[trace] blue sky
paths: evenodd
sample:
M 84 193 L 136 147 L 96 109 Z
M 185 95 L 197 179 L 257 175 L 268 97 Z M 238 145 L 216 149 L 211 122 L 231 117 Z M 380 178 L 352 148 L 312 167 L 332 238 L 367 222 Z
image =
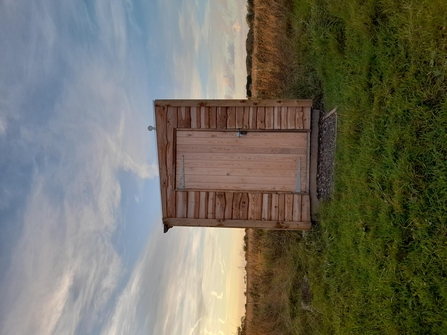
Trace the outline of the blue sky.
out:
M 162 235 L 155 134 L 147 132 L 147 125 L 153 124 L 153 100 L 159 98 L 243 98 L 246 78 L 245 65 L 245 2 L 234 0 L 69 1 L 45 0 L 28 1 L 7 0 L 0 2 L 0 194 L 0 334 L 232 334 L 238 326 L 244 303 L 243 280 L 242 231 L 176 228 Z

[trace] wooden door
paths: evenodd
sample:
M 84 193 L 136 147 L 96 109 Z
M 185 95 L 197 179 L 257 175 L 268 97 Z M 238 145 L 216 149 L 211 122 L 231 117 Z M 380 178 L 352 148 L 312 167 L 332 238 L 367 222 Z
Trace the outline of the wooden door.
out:
M 178 130 L 176 136 L 176 190 L 224 190 L 306 192 L 308 187 L 307 183 L 308 155 L 308 132 L 250 132 L 238 138 L 236 131 L 218 131 Z

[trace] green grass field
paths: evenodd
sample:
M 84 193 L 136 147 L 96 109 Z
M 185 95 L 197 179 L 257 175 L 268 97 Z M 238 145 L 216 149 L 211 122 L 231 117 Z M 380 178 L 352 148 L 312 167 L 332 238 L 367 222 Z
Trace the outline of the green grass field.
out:
M 339 131 L 337 141 L 335 189 L 332 201 L 322 204 L 319 225 L 304 239 L 287 245 L 281 257 L 289 257 L 290 268 L 282 270 L 297 278 L 288 286 L 289 294 L 288 319 L 282 322 L 288 333 L 355 334 L 447 334 L 447 0 L 414 1 L 294 0 L 293 26 L 297 35 L 297 56 L 299 60 L 299 74 L 289 93 L 296 97 L 321 97 L 325 111 L 338 106 Z M 313 297 L 312 312 L 299 309 L 299 288 L 293 285 L 304 275 L 308 276 Z

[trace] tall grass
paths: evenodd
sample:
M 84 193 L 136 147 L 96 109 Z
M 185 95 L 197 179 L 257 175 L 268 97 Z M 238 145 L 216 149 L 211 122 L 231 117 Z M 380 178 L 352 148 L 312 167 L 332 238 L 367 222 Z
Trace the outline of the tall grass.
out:
M 252 82 L 252 94 L 254 98 L 263 99 L 274 98 L 279 96 L 283 98 L 293 98 L 299 91 L 299 98 L 308 97 L 318 91 L 314 89 L 318 84 L 310 71 L 304 58 L 304 53 L 297 58 L 297 43 L 301 43 L 297 34 L 297 30 L 293 28 L 295 17 L 293 13 L 293 3 L 289 0 L 251 0 L 248 5 L 254 14 L 248 21 L 253 31 L 254 38 L 254 45 L 251 56 L 252 62 L 251 72 Z
M 336 158 L 334 199 L 322 205 L 319 224 L 306 239 L 292 242 L 285 248 L 309 279 L 313 296 L 312 311 L 297 310 L 297 314 L 289 319 L 286 333 L 361 334 L 447 334 L 447 51 L 447 2 L 438 0 L 425 1 L 321 0 L 293 0 L 294 6 L 292 25 L 296 31 L 296 53 L 306 70 L 299 80 L 321 83 L 323 104 L 327 108 L 338 106 L 339 128 Z M 293 96 L 301 97 L 298 83 L 290 82 Z M 287 308 L 297 308 L 291 297 Z M 291 289 L 289 297 L 299 294 Z
M 297 316 L 297 311 L 301 306 L 302 296 L 301 291 L 304 274 L 301 264 L 295 262 L 297 255 L 293 254 L 298 250 L 294 246 L 299 246 L 302 236 L 300 232 L 290 232 L 286 234 L 276 231 L 255 230 L 246 243 L 250 244 L 249 250 L 250 254 L 247 272 L 252 282 L 251 289 L 247 292 L 249 304 L 253 304 L 253 318 L 247 321 L 244 334 L 273 335 L 280 335 L 288 333 L 293 321 Z

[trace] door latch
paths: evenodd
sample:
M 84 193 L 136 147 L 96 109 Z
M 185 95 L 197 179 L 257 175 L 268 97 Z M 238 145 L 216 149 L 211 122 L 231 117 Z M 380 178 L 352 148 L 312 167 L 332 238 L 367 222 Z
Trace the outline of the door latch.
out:
M 236 135 L 238 136 L 236 137 L 240 137 L 244 135 L 247 135 L 247 131 L 241 131 L 239 128 Z

